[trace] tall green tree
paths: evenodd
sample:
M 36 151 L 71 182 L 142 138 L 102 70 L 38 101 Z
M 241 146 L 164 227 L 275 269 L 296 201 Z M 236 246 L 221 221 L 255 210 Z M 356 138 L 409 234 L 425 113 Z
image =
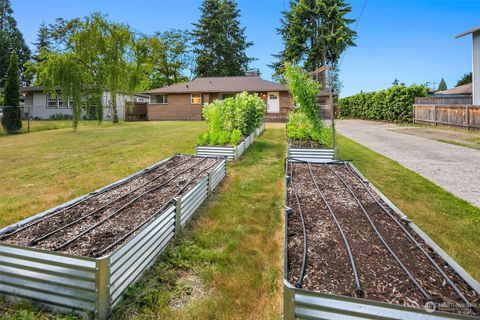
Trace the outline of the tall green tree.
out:
M 19 107 L 19 98 L 20 76 L 19 71 L 18 58 L 17 54 L 14 50 L 9 60 L 9 66 L 7 72 L 7 77 L 5 85 L 4 97 L 4 101 L 3 116 L 1 122 L 4 129 L 7 133 L 12 134 L 18 133 L 22 126 L 21 111 Z
M 17 23 L 13 16 L 13 11 L 10 0 L 0 0 L 0 87 L 4 87 L 7 69 L 9 65 L 9 59 L 12 51 L 16 51 L 18 58 L 22 84 L 29 84 L 30 80 L 26 77 L 23 76 L 24 69 L 24 65 L 30 58 L 31 52 L 24 39 L 22 34 L 17 27 Z
M 185 81 L 188 79 L 183 73 L 187 69 L 192 59 L 192 53 L 189 47 L 191 40 L 191 36 L 187 31 L 181 30 L 171 30 L 163 32 L 157 32 L 154 36 L 150 38 L 150 47 L 151 53 L 148 61 L 151 66 L 151 69 L 148 74 L 148 89 L 162 87 L 176 83 Z
M 456 84 L 456 87 L 467 84 L 472 83 L 472 72 L 470 72 L 465 74 L 464 74 L 461 79 L 458 80 Z
M 51 27 L 51 34 L 56 44 L 53 51 L 45 53 L 41 60 L 36 67 L 38 80 L 38 84 L 44 85 L 50 94 L 56 94 L 59 88 L 64 101 L 70 99 L 73 103 L 73 127 L 77 126 L 83 108 L 89 109 L 89 104 L 93 103 L 96 107 L 98 117 L 100 121 L 103 110 L 101 97 L 105 90 L 109 91 L 111 96 L 112 118 L 113 122 L 118 122 L 117 103 L 117 95 L 122 94 L 133 94 L 141 79 L 137 73 L 139 69 L 137 65 L 136 54 L 135 37 L 127 25 L 108 21 L 104 15 L 96 13 L 82 19 L 76 19 L 68 20 L 58 19 L 56 24 Z
M 276 56 L 278 60 L 271 66 L 275 69 L 275 75 L 280 78 L 284 72 L 284 67 L 286 62 L 301 64 L 306 71 L 311 72 L 325 65 L 329 65 L 332 69 L 336 69 L 342 54 L 348 46 L 355 46 L 354 39 L 357 33 L 349 27 L 356 21 L 346 17 L 352 10 L 351 6 L 344 0 L 291 0 L 289 10 L 282 12 L 283 16 L 281 20 L 281 27 L 276 30 L 282 37 L 284 44 L 284 49 Z
M 446 83 L 444 79 L 445 78 L 442 78 L 439 84 L 438 89 L 439 90 L 447 90 L 448 88 Z
M 194 53 L 196 57 L 196 63 L 195 72 L 196 76 L 232 76 L 243 75 L 248 69 L 249 63 L 255 59 L 247 56 L 246 51 L 254 43 L 246 41 L 245 28 L 241 27 L 240 20 L 240 12 L 234 0 L 204 0 L 201 7 L 201 16 L 198 22 L 193 24 L 194 28 L 192 32 L 194 49 Z

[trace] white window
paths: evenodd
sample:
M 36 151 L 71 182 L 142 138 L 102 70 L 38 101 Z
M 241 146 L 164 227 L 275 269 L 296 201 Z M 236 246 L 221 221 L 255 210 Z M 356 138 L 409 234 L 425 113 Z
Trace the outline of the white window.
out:
M 57 96 L 52 96 L 48 94 L 47 95 L 47 107 L 50 108 L 58 108 L 58 101 Z
M 65 104 L 60 94 L 58 92 L 55 97 L 48 94 L 47 95 L 47 108 L 72 108 L 73 104 L 73 98 L 69 97 L 68 101 Z
M 202 98 L 201 94 L 191 94 L 191 104 L 201 104 L 202 102 Z
M 151 103 L 166 104 L 168 104 L 168 96 L 167 94 L 164 94 L 160 95 L 155 95 L 151 97 Z
M 275 94 L 270 94 L 269 99 L 273 100 L 277 100 L 278 98 L 279 97 Z

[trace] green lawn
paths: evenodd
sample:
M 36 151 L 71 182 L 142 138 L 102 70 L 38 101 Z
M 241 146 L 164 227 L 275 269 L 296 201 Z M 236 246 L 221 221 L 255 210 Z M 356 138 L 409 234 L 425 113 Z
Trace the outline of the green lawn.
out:
M 72 128 L 72 120 L 32 120 L 30 123 L 30 133 L 41 131 L 52 130 L 67 128 Z M 78 125 L 79 129 L 81 129 L 84 127 L 96 126 L 100 126 L 104 127 L 113 125 L 111 121 L 105 121 L 99 124 L 98 121 L 80 121 Z M 22 128 L 19 133 L 27 133 L 28 124 L 27 121 L 22 121 Z M 0 126 L 0 136 L 6 135 L 5 131 L 4 131 L 2 126 Z
M 281 319 L 282 304 L 283 188 L 283 160 L 285 153 L 285 131 L 283 125 L 268 125 L 266 131 L 239 161 L 229 163 L 227 178 L 187 227 L 181 237 L 169 247 L 140 282 L 128 290 L 127 297 L 113 315 L 114 319 Z M 0 184 L 0 224 L 5 225 L 99 187 L 147 166 L 177 151 L 193 152 L 197 136 L 206 126 L 200 122 L 150 122 L 146 123 L 126 123 L 107 128 L 87 127 L 75 132 L 63 129 L 9 137 L 0 137 L 0 163 L 6 183 Z M 480 210 L 459 199 L 404 167 L 340 135 L 338 139 L 340 159 L 354 159 L 354 164 L 383 192 L 442 247 L 475 277 L 480 280 L 479 254 L 480 240 Z M 0 319 L 51 319 L 63 317 L 36 311 L 28 307 L 0 304 Z
M 480 281 L 480 209 L 473 206 L 467 202 L 458 198 L 421 176 L 393 161 L 343 136 L 338 136 L 339 150 L 338 155 L 339 159 L 353 159 L 354 164 L 368 179 L 441 247 L 473 276 Z

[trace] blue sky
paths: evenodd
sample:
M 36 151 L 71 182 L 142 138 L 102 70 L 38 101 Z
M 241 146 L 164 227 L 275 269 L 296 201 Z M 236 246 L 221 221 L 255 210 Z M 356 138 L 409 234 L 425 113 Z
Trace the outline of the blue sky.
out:
M 341 78 L 343 85 L 342 96 L 346 96 L 362 91 L 369 91 L 381 89 L 390 86 L 395 77 L 408 84 L 431 82 L 439 82 L 443 76 L 450 88 L 461 75 L 471 70 L 471 37 L 455 39 L 455 35 L 480 24 L 480 0 L 369 0 L 358 27 L 357 47 L 348 48 L 341 67 Z M 12 0 L 12 4 L 19 27 L 29 45 L 35 41 L 38 27 L 43 20 L 48 23 L 53 23 L 57 17 L 70 18 L 84 16 L 96 11 L 108 14 L 110 19 L 127 23 L 136 30 L 148 33 L 166 30 L 171 28 L 186 29 L 191 28 L 191 23 L 199 19 L 201 0 L 19 0 Z M 271 78 L 272 70 L 267 66 L 272 60 L 271 54 L 276 53 L 282 49 L 282 42 L 275 29 L 279 26 L 280 13 L 289 0 L 237 0 L 242 15 L 241 22 L 246 27 L 247 38 L 255 44 L 248 50 L 248 54 L 258 59 L 251 65 L 260 69 L 265 80 Z M 357 18 L 365 0 L 350 0 L 353 9 L 352 17 Z

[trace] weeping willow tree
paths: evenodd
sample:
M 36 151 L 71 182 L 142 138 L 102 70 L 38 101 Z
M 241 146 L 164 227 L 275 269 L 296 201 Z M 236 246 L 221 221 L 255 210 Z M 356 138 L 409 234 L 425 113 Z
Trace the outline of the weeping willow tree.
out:
M 127 25 L 111 22 L 103 15 L 96 13 L 82 19 L 75 19 L 69 20 L 57 19 L 57 23 L 50 26 L 50 32 L 55 45 L 52 50 L 43 52 L 39 63 L 34 66 L 37 77 L 37 84 L 45 86 L 45 90 L 52 95 L 61 94 L 64 101 L 72 101 L 73 119 L 73 127 L 76 128 L 81 117 L 82 111 L 91 112 L 91 106 L 94 105 L 97 119 L 101 121 L 103 113 L 102 96 L 105 90 L 111 92 L 112 122 L 118 122 L 117 99 L 118 94 L 127 94 L 132 95 L 143 78 L 138 74 L 140 71 L 135 36 Z

